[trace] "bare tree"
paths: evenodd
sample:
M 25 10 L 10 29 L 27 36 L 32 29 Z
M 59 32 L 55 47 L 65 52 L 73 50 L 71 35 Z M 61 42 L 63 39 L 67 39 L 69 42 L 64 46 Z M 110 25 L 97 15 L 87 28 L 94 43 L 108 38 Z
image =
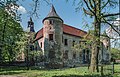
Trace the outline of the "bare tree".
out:
M 90 71 L 94 72 L 95 71 L 99 72 L 97 71 L 99 71 L 98 66 L 98 56 L 100 48 L 100 37 L 101 31 L 100 33 L 101 29 L 101 24 L 104 23 L 110 25 L 108 26 L 112 26 L 110 27 L 119 34 L 120 37 L 120 33 L 114 28 L 113 24 L 112 24 L 108 22 L 109 18 L 109 17 L 114 16 L 120 15 L 120 12 L 116 13 L 114 13 L 110 14 L 106 9 L 110 9 L 114 7 L 118 6 L 118 0 L 80 0 L 78 1 L 74 0 L 74 4 L 76 2 L 78 2 L 79 7 L 78 5 L 77 9 L 83 8 L 84 13 L 94 18 L 93 24 L 94 26 L 94 35 L 93 40 L 94 40 L 92 44 L 93 44 L 92 47 L 91 60 L 90 67 Z M 68 1 L 70 0 L 66 0 Z

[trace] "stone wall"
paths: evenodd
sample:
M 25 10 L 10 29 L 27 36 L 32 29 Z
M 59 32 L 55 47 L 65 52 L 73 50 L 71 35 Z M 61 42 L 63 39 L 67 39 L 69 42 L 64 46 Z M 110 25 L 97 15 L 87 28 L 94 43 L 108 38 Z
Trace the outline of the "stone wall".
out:
M 62 51 L 63 49 L 63 55 L 67 50 L 68 54 L 68 59 L 64 59 L 63 57 L 63 62 L 65 62 L 65 65 L 70 66 L 77 65 L 73 63 L 76 63 L 81 64 L 82 62 L 82 50 L 83 52 L 82 48 L 77 50 L 78 49 L 74 48 L 73 43 L 74 40 L 74 45 L 80 45 L 80 40 L 81 42 L 82 38 L 74 36 L 69 35 L 67 34 L 63 34 L 63 40 L 62 47 L 63 45 Z M 68 45 L 64 45 L 65 41 L 65 39 L 67 39 Z M 75 54 L 76 55 L 74 55 L 74 54 Z M 75 59 L 74 57 L 75 56 Z

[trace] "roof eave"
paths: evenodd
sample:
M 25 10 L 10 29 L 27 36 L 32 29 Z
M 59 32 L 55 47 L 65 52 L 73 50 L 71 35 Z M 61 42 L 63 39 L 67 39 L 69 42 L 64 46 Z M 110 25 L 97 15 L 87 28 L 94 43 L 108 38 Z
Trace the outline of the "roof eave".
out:
M 51 18 L 56 18 L 61 20 L 63 24 L 63 20 L 59 17 L 51 16 L 53 17 L 47 17 L 43 19 L 42 23 L 44 23 L 45 20 Z

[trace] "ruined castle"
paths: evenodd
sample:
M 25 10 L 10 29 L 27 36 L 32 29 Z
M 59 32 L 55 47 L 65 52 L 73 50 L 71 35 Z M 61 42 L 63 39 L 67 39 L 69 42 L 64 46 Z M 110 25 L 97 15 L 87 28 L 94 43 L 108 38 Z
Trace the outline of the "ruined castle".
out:
M 56 63 L 63 66 L 69 66 L 77 64 L 77 63 L 80 64 L 90 63 L 91 51 L 91 46 L 90 46 L 87 48 L 81 48 L 83 47 L 82 45 L 86 46 L 86 44 L 84 40 L 83 42 L 83 38 L 87 33 L 87 32 L 82 30 L 66 24 L 64 24 L 64 22 L 57 13 L 54 7 L 55 6 L 52 6 L 50 11 L 46 17 L 44 18 L 42 22 L 43 22 L 43 28 L 38 31 L 35 36 L 35 40 L 33 41 L 37 41 L 39 46 L 41 49 L 46 60 L 44 61 L 52 64 L 54 65 L 52 66 L 57 66 L 55 65 Z M 107 51 L 107 47 L 104 46 L 103 48 L 105 49 L 104 56 L 102 52 L 100 54 L 103 56 L 101 57 L 105 56 L 104 58 L 106 57 L 106 53 L 108 55 L 107 59 L 109 56 L 109 52 Z M 79 49 L 78 50 L 74 48 L 77 44 L 79 45 Z M 103 42 L 104 41 L 106 42 L 106 38 L 105 41 L 103 38 Z M 108 43 L 108 40 L 107 41 Z

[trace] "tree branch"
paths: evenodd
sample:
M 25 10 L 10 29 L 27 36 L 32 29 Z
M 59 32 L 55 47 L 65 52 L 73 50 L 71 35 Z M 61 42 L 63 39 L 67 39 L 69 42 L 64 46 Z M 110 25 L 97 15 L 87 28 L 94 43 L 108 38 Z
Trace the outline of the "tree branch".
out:
M 112 24 L 111 24 L 103 18 L 104 21 L 103 22 L 108 24 L 113 30 L 119 34 L 120 37 L 120 33 L 114 28 Z
M 94 10 L 95 14 L 94 15 L 97 21 L 96 10 L 97 12 L 96 7 L 96 1 L 94 0 L 92 0 L 94 4 Z
M 104 17 L 108 17 L 111 16 L 120 15 L 120 13 L 116 13 L 112 14 L 108 14 L 102 16 Z
M 85 3 L 87 7 L 93 14 L 94 15 L 96 15 L 94 12 L 89 6 L 86 0 L 84 0 Z
M 0 5 L 3 6 L 4 6 L 4 4 L 0 2 Z
M 96 6 L 95 0 L 92 0 L 94 4 L 94 9 Z
M 33 14 L 36 12 L 38 3 L 38 0 L 35 0 L 35 5 L 34 9 Z
M 110 0 L 106 0 L 108 1 L 100 8 L 102 9 L 108 4 Z
M 89 11 L 87 11 L 84 7 L 83 9 L 84 13 L 85 13 L 89 15 L 93 16 L 93 13 Z
M 90 5 L 92 9 L 94 9 L 94 5 L 93 7 L 91 0 L 89 0 Z

